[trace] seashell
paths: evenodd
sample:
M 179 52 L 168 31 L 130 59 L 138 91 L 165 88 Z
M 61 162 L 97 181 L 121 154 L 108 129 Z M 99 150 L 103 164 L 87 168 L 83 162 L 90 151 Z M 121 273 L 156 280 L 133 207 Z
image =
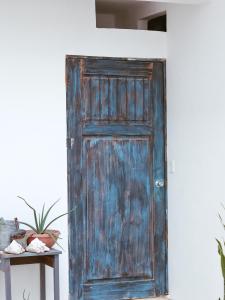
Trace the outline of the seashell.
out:
M 14 240 L 13 240 L 10 245 L 6 248 L 5 248 L 4 252 L 11 254 L 21 254 L 25 252 L 25 249 L 18 243 Z
M 26 251 L 29 252 L 38 253 L 42 253 L 50 251 L 50 250 L 42 241 L 37 238 L 36 238 L 26 247 Z

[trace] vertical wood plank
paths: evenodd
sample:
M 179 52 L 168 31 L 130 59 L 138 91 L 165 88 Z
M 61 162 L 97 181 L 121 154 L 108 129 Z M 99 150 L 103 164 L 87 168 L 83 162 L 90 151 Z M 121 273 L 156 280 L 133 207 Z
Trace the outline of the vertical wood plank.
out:
M 91 100 L 92 114 L 92 118 L 93 120 L 97 120 L 100 119 L 100 114 L 101 116 L 100 109 L 101 109 L 100 104 L 100 79 L 95 77 L 91 79 Z
M 135 120 L 135 116 L 136 114 L 135 109 L 136 111 L 135 98 L 136 94 L 135 89 L 135 80 L 133 78 L 129 78 L 127 82 L 127 101 L 128 99 L 127 108 L 127 117 L 129 121 Z
M 144 114 L 144 98 L 143 100 L 144 92 L 143 79 L 136 79 L 135 81 L 136 89 L 135 87 L 136 96 L 135 94 L 136 104 L 136 120 L 140 121 L 144 119 L 143 112 Z
M 73 148 L 67 148 L 68 174 L 68 190 L 69 198 L 68 207 L 69 211 L 73 210 L 73 212 L 68 215 L 69 221 L 70 234 L 69 237 L 69 270 L 70 274 L 69 283 L 69 292 L 71 300 L 78 299 L 82 299 L 83 266 L 84 252 L 84 221 L 83 216 L 84 204 L 84 200 L 82 192 L 82 176 L 81 178 L 82 170 L 82 125 L 81 100 L 82 102 L 81 93 L 81 80 L 83 69 L 84 59 L 75 57 L 67 57 L 66 65 L 66 69 L 68 81 L 67 92 L 67 137 L 76 139 Z
M 101 114 L 100 119 L 104 120 L 108 120 L 109 112 L 109 83 L 107 78 L 101 78 L 100 81 L 100 100 L 101 110 L 100 108 Z
M 84 109 L 85 119 L 90 120 L 92 115 L 91 104 L 91 97 L 90 93 L 91 89 L 91 81 L 90 77 L 85 77 L 83 78 L 82 87 L 82 101 L 84 104 Z
M 152 98 L 150 96 L 150 86 L 149 80 L 145 79 L 143 79 L 143 112 L 144 116 L 143 120 L 146 121 L 151 121 L 151 112 L 152 108 L 151 104 L 152 102 Z
M 126 120 L 126 97 L 127 93 L 126 78 L 120 78 L 119 80 L 118 78 L 117 98 L 117 104 L 118 116 L 118 120 Z
M 109 120 L 117 120 L 117 79 L 115 78 L 110 78 L 109 83 Z
M 165 129 L 164 118 L 165 114 L 164 109 L 165 109 L 164 100 L 164 78 L 163 74 L 164 67 L 163 63 L 158 62 L 154 64 L 152 87 L 153 110 L 155 134 L 154 135 L 154 148 L 153 152 L 154 160 L 154 172 L 153 174 L 154 182 L 160 179 L 165 181 L 164 187 L 159 188 L 154 185 L 155 207 L 155 239 L 154 243 L 155 249 L 155 287 L 156 295 L 161 295 L 168 292 L 167 279 L 167 212 L 166 189 L 166 183 L 165 156 Z

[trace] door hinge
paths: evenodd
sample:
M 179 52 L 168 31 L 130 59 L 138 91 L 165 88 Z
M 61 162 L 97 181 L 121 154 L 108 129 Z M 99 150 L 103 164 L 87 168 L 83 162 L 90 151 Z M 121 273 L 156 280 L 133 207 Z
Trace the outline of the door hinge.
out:
M 68 149 L 72 149 L 74 145 L 75 139 L 73 138 L 67 138 L 66 143 Z

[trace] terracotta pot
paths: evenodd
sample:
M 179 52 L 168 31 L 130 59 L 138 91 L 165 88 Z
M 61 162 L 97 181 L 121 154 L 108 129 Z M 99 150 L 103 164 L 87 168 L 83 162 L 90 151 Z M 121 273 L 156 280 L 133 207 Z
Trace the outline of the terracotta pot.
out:
M 57 230 L 49 230 L 51 233 L 51 235 L 47 233 L 42 234 L 38 234 L 34 232 L 30 234 L 27 240 L 27 244 L 29 245 L 35 238 L 37 238 L 42 241 L 42 242 L 46 244 L 47 247 L 52 248 L 54 244 L 55 244 L 60 234 L 61 233 Z M 52 237 L 53 235 L 54 237 L 54 238 Z

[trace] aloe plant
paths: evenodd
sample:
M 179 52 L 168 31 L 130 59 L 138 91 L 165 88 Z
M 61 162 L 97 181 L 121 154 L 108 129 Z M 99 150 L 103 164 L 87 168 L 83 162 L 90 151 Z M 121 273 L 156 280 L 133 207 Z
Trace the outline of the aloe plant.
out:
M 55 201 L 46 211 L 45 204 L 43 205 L 41 213 L 38 213 L 37 210 L 28 203 L 27 200 L 20 196 L 16 196 L 19 198 L 24 201 L 27 206 L 32 210 L 34 217 L 34 225 L 28 224 L 30 223 L 22 222 L 20 221 L 19 223 L 24 225 L 28 227 L 38 234 L 42 234 L 48 232 L 49 227 L 57 220 L 62 217 L 69 214 L 71 211 L 60 215 L 50 221 L 48 221 L 49 214 L 53 208 L 59 201 L 60 200 Z

